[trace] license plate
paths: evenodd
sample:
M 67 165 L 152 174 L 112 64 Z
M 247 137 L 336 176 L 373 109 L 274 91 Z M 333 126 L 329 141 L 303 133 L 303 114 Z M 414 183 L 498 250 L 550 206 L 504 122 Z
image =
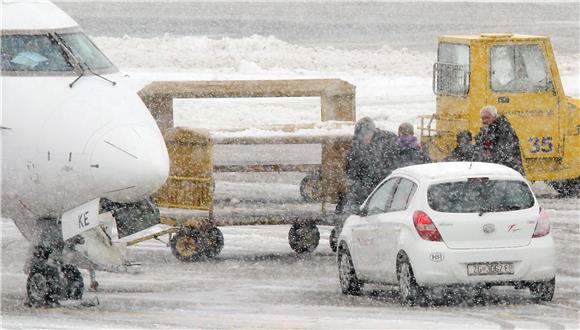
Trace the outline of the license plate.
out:
M 477 263 L 467 264 L 467 272 L 468 276 L 493 275 L 510 275 L 514 274 L 514 264 L 511 262 L 493 262 L 489 263 Z

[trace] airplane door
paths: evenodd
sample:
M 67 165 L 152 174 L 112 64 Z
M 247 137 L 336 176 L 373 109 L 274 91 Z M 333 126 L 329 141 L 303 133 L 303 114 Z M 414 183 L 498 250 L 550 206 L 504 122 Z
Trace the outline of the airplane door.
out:
M 487 98 L 487 103 L 496 106 L 500 114 L 505 114 L 510 123 L 518 135 L 523 157 L 528 159 L 533 158 L 548 158 L 561 157 L 561 141 L 559 131 L 559 101 L 546 59 L 546 53 L 543 43 L 513 44 L 497 44 L 489 46 L 489 80 Z

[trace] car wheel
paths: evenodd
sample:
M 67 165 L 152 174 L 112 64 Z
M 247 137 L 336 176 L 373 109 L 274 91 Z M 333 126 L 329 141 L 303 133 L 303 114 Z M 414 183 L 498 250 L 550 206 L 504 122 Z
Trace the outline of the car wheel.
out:
M 403 305 L 407 305 L 412 306 L 420 302 L 423 297 L 423 290 L 417 283 L 415 279 L 411 265 L 407 257 L 405 256 L 400 259 L 397 265 L 397 276 L 399 288 L 399 293 L 400 303 Z
M 348 251 L 342 251 L 339 256 L 338 260 L 339 280 L 341 288 L 343 294 L 348 295 L 359 295 L 364 283 L 358 279 L 356 273 L 351 257 Z
M 539 301 L 552 301 L 555 289 L 555 278 L 549 281 L 541 282 L 536 282 L 529 285 L 530 292 L 534 300 Z

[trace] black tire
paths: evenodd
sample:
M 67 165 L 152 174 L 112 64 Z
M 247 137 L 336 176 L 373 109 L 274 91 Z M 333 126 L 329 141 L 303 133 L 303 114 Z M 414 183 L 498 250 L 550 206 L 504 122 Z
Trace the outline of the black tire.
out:
M 203 235 L 197 230 L 186 228 L 184 228 L 177 233 L 171 238 L 170 245 L 172 253 L 178 260 L 185 262 L 199 261 L 204 255 L 203 242 Z
M 204 255 L 209 258 L 215 257 L 219 255 L 224 245 L 224 238 L 221 230 L 216 227 L 213 227 L 205 233 L 203 247 L 204 251 Z
M 292 225 L 289 231 L 288 238 L 289 244 L 292 249 L 297 253 L 308 253 L 312 252 L 316 249 L 319 244 L 320 238 L 320 232 L 315 224 L 296 224 L 298 223 Z
M 331 231 L 329 237 L 329 244 L 332 251 L 332 252 L 336 252 L 337 251 L 337 247 L 338 233 L 337 227 L 334 227 Z
M 300 184 L 300 194 L 304 201 L 311 203 L 321 201 L 322 189 L 320 184 L 321 180 L 320 175 L 317 173 L 310 173 L 303 178 Z
M 27 292 L 28 302 L 31 306 L 36 307 L 58 304 L 58 301 L 61 296 L 62 291 L 58 269 L 45 263 L 32 268 L 27 280 Z
M 418 285 L 414 276 L 413 270 L 407 256 L 403 255 L 399 259 L 397 263 L 397 278 L 399 286 L 399 299 L 401 304 L 404 305 L 413 306 L 420 303 L 424 302 L 424 297 L 423 289 Z
M 84 290 L 84 281 L 81 273 L 78 268 L 72 265 L 66 265 L 61 268 L 64 278 L 64 298 L 78 300 L 82 299 L 83 294 Z
M 555 278 L 548 281 L 531 283 L 529 286 L 530 293 L 535 301 L 551 301 L 553 298 L 555 290 Z
M 338 263 L 339 281 L 342 293 L 346 295 L 359 295 L 364 285 L 364 283 L 358 279 L 350 254 L 348 250 L 340 250 L 338 257 Z
M 548 182 L 551 187 L 558 192 L 558 194 L 565 197 L 578 196 L 580 195 L 580 178 L 575 179 L 571 179 L 552 181 Z

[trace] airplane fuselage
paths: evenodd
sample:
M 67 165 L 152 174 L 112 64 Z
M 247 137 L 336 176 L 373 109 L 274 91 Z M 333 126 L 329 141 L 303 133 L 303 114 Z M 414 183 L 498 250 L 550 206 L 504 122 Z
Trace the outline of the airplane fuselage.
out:
M 153 118 L 129 83 L 129 78 L 121 74 L 88 39 L 72 19 L 50 3 L 40 1 L 36 3 L 3 3 L 1 92 L 2 98 L 1 136 L 2 156 L 2 216 L 13 219 L 28 238 L 38 218 L 58 218 L 66 211 L 95 199 L 102 198 L 121 203 L 135 202 L 151 196 L 164 182 L 169 172 L 169 161 L 163 138 Z M 17 15 L 45 16 L 43 23 Z

